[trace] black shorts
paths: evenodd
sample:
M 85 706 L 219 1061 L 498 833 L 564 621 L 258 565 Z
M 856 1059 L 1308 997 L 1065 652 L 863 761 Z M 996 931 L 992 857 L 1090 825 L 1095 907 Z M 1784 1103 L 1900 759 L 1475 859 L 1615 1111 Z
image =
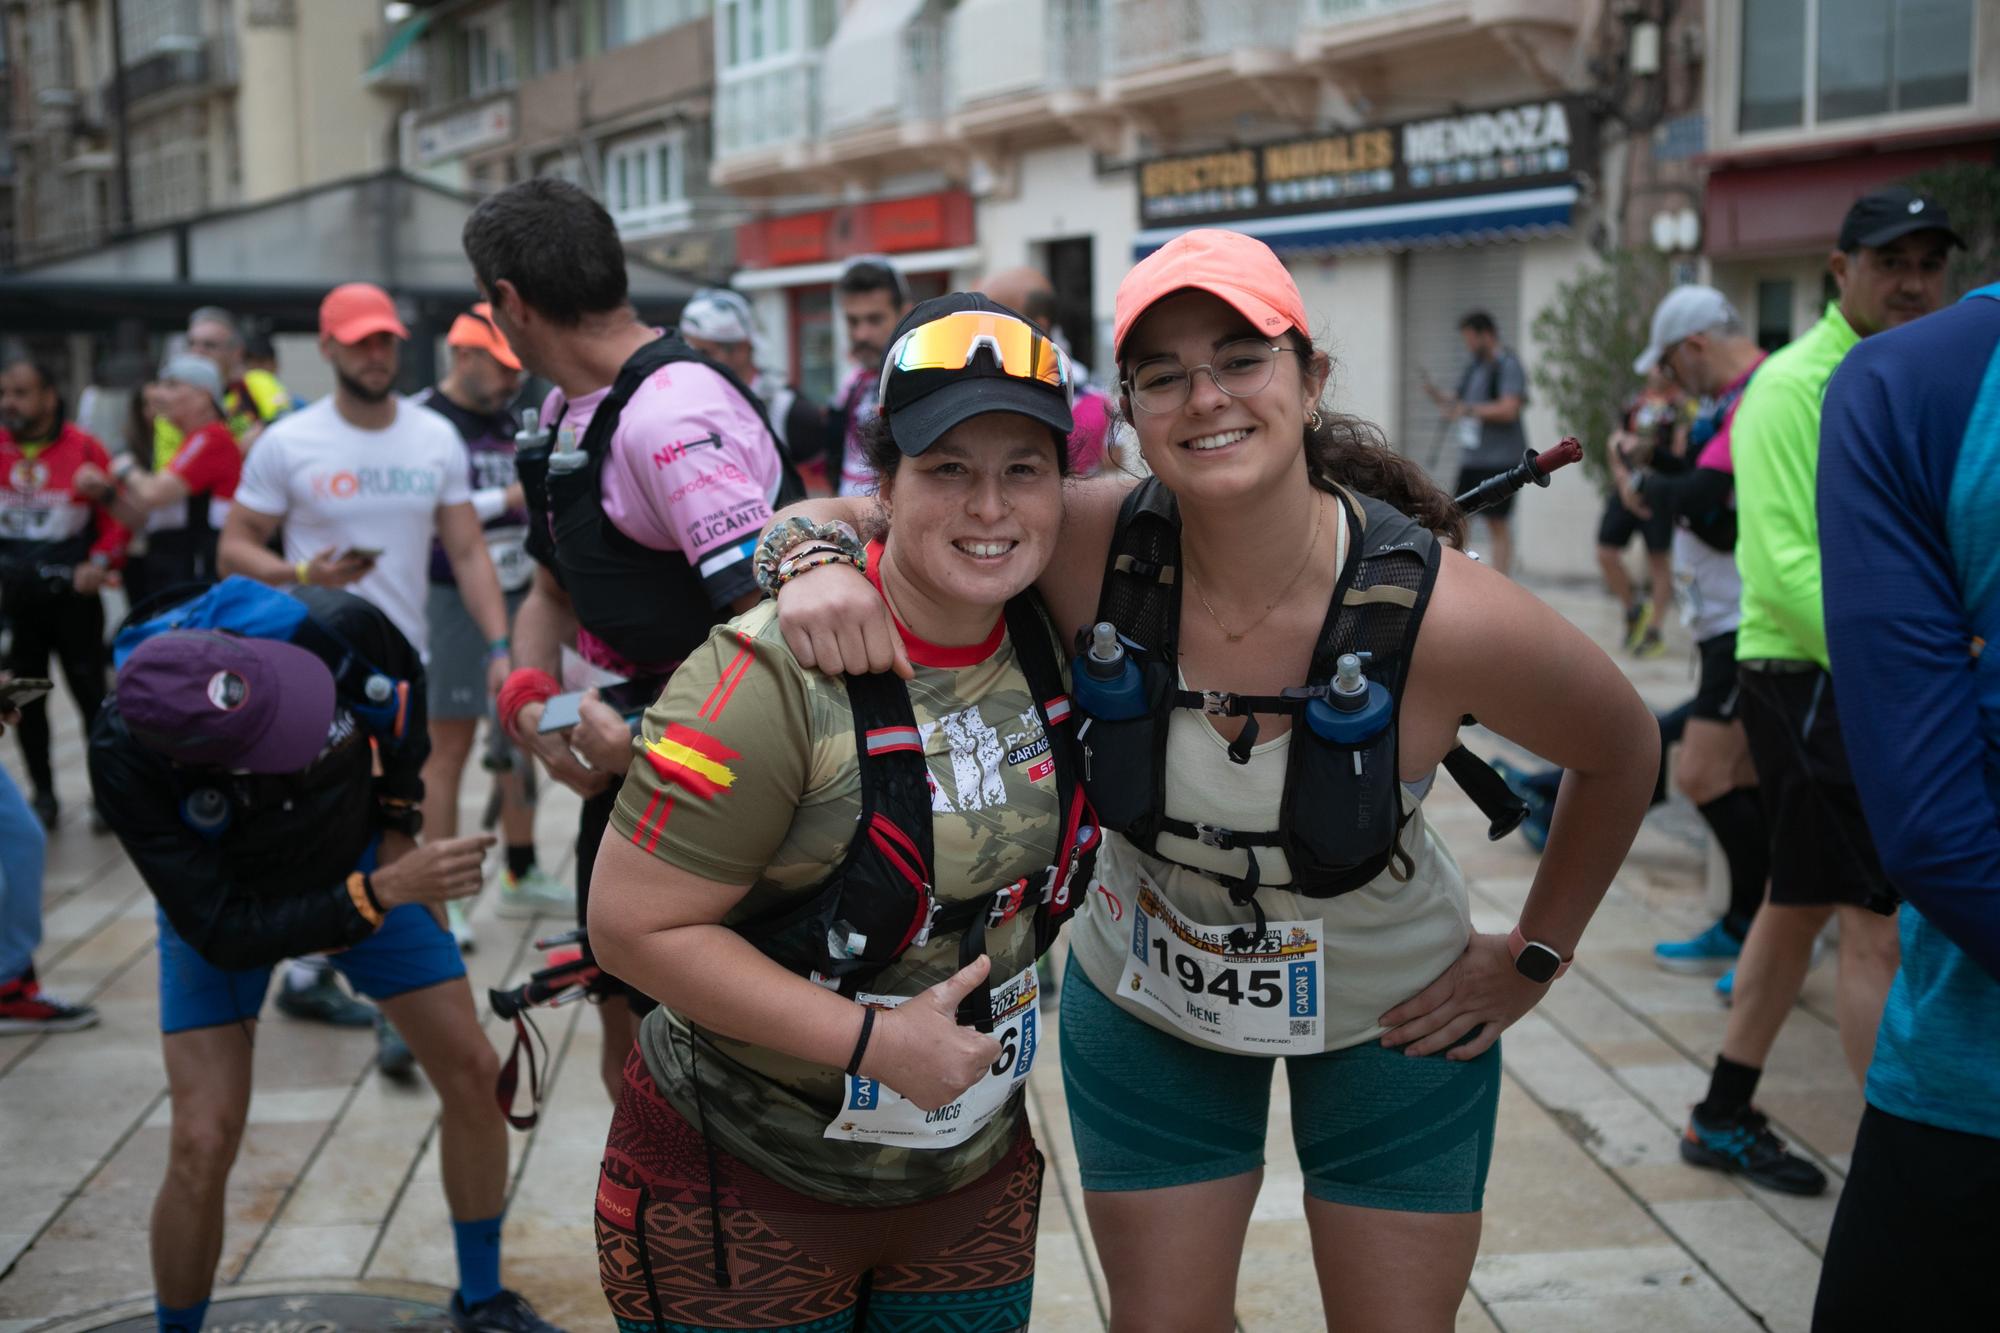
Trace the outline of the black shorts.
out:
M 578 926 L 587 926 L 587 908 L 590 883 L 596 858 L 620 792 L 620 785 L 614 785 L 605 791 L 586 799 L 582 805 L 576 844 L 576 869 Z M 605 972 L 596 988 L 597 993 L 609 997 L 623 995 L 633 1012 L 642 1016 L 657 1007 L 657 1001 Z
M 1643 535 L 1646 549 L 1650 554 L 1659 554 L 1670 550 L 1673 528 L 1672 518 L 1664 509 L 1656 510 L 1651 517 L 1641 518 L 1625 506 L 1617 495 L 1608 496 L 1598 532 L 1597 545 L 1623 551 L 1635 534 Z
M 1513 463 L 1487 467 L 1468 464 L 1461 467 L 1454 494 L 1461 495 L 1491 478 L 1505 474 L 1518 464 L 1518 460 Z M 1511 513 L 1518 491 L 1480 510 L 1479 514 L 1489 518 L 1504 519 Z
M 1869 1105 L 1864 1113 L 1828 1240 L 1811 1328 L 1814 1333 L 1863 1333 L 1914 1327 L 1961 1329 L 1992 1326 L 1992 1261 L 2000 1249 L 2000 1139 L 1945 1129 L 1901 1118 Z
M 1726 724 L 1737 719 L 1740 698 L 1735 654 L 1737 633 L 1733 629 L 1698 643 L 1700 670 L 1697 692 L 1691 702 L 1690 716 Z
M 1772 670 L 1739 662 L 1740 708 L 1771 840 L 1771 902 L 1795 906 L 1853 905 L 1888 914 L 1899 901 L 1882 869 L 1856 793 L 1839 726 L 1830 676 L 1809 663 L 1801 670 Z

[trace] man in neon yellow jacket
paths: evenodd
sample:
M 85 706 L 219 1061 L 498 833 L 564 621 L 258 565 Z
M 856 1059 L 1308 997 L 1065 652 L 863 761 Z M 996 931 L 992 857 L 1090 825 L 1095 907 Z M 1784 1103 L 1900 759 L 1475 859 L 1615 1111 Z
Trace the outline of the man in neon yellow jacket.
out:
M 1813 328 L 1766 360 L 1744 392 L 1730 435 L 1739 521 L 1736 555 L 1743 591 L 1737 642 L 1741 712 L 1772 838 L 1768 899 L 1753 921 L 1734 974 L 1733 1007 L 1707 1097 L 1695 1107 L 1681 1146 L 1682 1159 L 1785 1192 L 1817 1195 L 1826 1185 L 1820 1169 L 1786 1148 L 1750 1103 L 1765 1060 L 1804 983 L 1815 938 L 1832 914 L 1841 917 L 1837 1013 L 1842 1044 L 1858 1082 L 1865 1077 L 1883 1006 L 1899 957 L 1894 911 L 1897 897 L 1881 867 L 1849 771 L 1828 670 L 1816 497 L 1822 395 L 1837 366 L 1863 338 L 1927 315 L 1943 305 L 1946 258 L 1959 239 L 1938 203 L 1896 186 L 1865 195 L 1847 213 L 1828 266 L 1840 294 Z M 1662 363 L 1671 367 L 1678 347 L 1663 350 Z
M 200 307 L 190 317 L 187 339 L 188 350 L 215 363 L 225 382 L 225 419 L 240 448 L 247 454 L 262 427 L 289 410 L 292 399 L 284 385 L 270 371 L 246 369 L 244 358 L 244 340 L 234 316 L 219 307 Z M 181 432 L 162 415 L 155 419 L 152 471 L 163 472 L 171 463 L 183 443 Z

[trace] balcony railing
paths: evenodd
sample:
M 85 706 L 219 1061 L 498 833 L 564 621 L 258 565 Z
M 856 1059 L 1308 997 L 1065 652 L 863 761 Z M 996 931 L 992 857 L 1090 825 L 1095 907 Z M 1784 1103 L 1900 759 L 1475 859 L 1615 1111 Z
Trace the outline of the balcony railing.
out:
M 817 135 L 818 82 L 819 74 L 816 57 L 807 57 L 773 67 L 726 71 L 719 76 L 715 128 L 717 158 L 772 149 L 809 141 Z
M 1387 12 L 1438 3 L 1440 0 L 1310 0 L 1306 21 L 1321 25 L 1327 25 L 1374 16 Z
M 1107 75 L 1128 75 L 1166 65 L 1215 57 L 1248 48 L 1289 49 L 1296 39 L 1302 0 L 1262 0 L 1258 3 L 1244 3 L 1240 0 L 1109 0 L 1109 37 L 1105 43 Z
M 427 87 L 429 71 L 426 45 L 421 41 L 407 41 L 400 51 L 385 63 L 380 59 L 391 37 L 391 31 L 384 30 L 364 38 L 362 58 L 363 84 L 386 92 L 422 91 Z
M 1101 0 L 975 0 L 949 12 L 945 41 L 953 64 L 948 94 L 952 110 L 1005 98 L 1095 87 L 1101 77 Z

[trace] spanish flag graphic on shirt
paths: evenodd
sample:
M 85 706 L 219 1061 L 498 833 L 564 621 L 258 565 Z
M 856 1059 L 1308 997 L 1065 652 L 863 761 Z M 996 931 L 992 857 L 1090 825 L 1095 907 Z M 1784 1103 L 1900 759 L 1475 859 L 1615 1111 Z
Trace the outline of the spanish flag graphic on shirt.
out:
M 707 801 L 733 786 L 736 774 L 727 762 L 741 757 L 739 753 L 715 739 L 679 723 L 672 723 L 660 738 L 646 745 L 645 756 L 661 780 Z

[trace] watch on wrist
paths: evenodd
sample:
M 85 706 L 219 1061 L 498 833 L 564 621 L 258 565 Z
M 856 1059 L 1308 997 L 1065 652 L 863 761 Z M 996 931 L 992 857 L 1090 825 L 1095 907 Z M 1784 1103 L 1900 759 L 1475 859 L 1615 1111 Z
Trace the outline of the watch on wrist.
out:
M 1547 984 L 1562 976 L 1571 967 L 1571 960 L 1565 959 L 1553 946 L 1526 938 L 1518 923 L 1508 938 L 1508 947 L 1516 969 L 1521 975 L 1538 984 Z

